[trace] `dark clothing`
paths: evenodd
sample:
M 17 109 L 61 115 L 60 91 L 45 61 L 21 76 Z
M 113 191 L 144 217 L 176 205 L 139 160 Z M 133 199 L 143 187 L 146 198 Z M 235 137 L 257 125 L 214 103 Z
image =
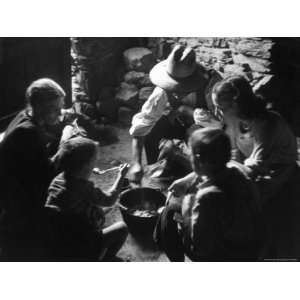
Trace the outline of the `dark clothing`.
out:
M 64 173 L 57 175 L 51 183 L 48 190 L 48 196 L 46 206 L 53 206 L 58 208 L 63 213 L 79 215 L 83 218 L 86 218 L 90 224 L 96 228 L 101 229 L 105 219 L 103 211 L 100 206 L 108 196 L 99 189 L 95 187 L 93 183 L 87 180 L 65 175 Z
M 200 183 L 196 194 L 191 204 L 190 218 L 187 223 L 187 229 L 190 234 L 192 241 L 192 251 L 197 257 L 207 259 L 215 258 L 219 260 L 250 259 L 254 259 L 256 255 L 257 242 L 258 236 L 257 220 L 258 212 L 258 203 L 257 192 L 253 184 L 237 170 L 233 168 L 227 168 L 216 177 L 213 181 L 209 182 Z
M 264 240 L 264 246 L 260 254 L 260 259 L 263 260 L 268 259 L 273 260 L 284 259 L 293 259 L 300 260 L 300 225 L 299 221 L 300 215 L 300 203 L 299 199 L 300 193 L 300 188 L 299 184 L 300 180 L 300 168 L 295 165 L 294 171 L 289 178 L 288 182 L 283 186 L 280 192 L 278 192 L 276 197 L 274 197 L 267 202 L 262 211 L 261 216 L 261 222 L 266 229 Z
M 96 260 L 100 253 L 102 245 L 102 227 L 105 219 L 103 211 L 99 205 L 104 201 L 107 196 L 100 189 L 95 188 L 92 182 L 86 180 L 73 177 L 69 177 L 61 173 L 54 179 L 50 185 L 46 205 L 47 208 L 56 210 L 56 216 L 53 220 L 52 227 L 52 238 L 50 248 L 52 248 L 52 254 L 55 258 L 60 257 L 66 260 Z M 73 249 L 77 249 L 75 253 Z
M 55 174 L 55 171 L 47 152 L 46 142 L 41 131 L 31 118 L 23 111 L 13 120 L 6 130 L 4 138 L 0 145 L 0 166 L 1 202 L 0 206 L 6 210 L 10 214 L 16 215 L 14 216 L 31 214 L 34 211 L 43 207 L 46 199 L 48 186 Z
M 0 229 L 0 241 L 3 247 L 10 250 L 7 252 L 14 252 L 13 256 L 20 257 L 20 255 L 29 257 L 31 250 L 39 248 L 37 245 L 38 239 L 36 235 L 37 231 L 38 217 L 46 201 L 47 189 L 52 179 L 55 175 L 55 170 L 47 152 L 47 140 L 41 130 L 28 114 L 22 110 L 10 124 L 6 130 L 4 139 L 0 144 L 0 208 L 1 212 Z
M 196 186 L 196 192 L 188 195 L 184 198 L 181 209 L 183 217 L 182 232 L 182 239 L 183 246 L 177 246 L 177 250 L 173 249 L 167 256 L 179 259 L 183 249 L 186 254 L 193 260 L 200 261 L 252 260 L 256 258 L 259 241 L 257 222 L 257 218 L 258 214 L 257 207 L 256 191 L 250 181 L 245 178 L 238 170 L 229 168 L 220 174 L 212 181 L 203 182 Z M 178 209 L 168 208 L 162 215 L 159 226 L 164 230 L 160 233 L 163 241 L 168 241 L 169 238 L 173 236 L 173 245 L 178 244 L 178 234 L 174 232 L 176 228 L 172 216 Z M 166 251 L 169 247 L 164 246 Z
M 171 123 L 167 116 L 163 116 L 155 125 L 149 134 L 145 136 L 145 140 L 144 145 L 148 164 L 152 164 L 156 162 L 159 155 L 159 144 L 162 138 L 169 139 L 185 139 L 186 135 L 187 128 L 177 120 L 175 119 L 173 123 Z
M 164 209 L 159 218 L 154 232 L 154 240 L 158 245 L 166 254 L 170 261 L 179 262 L 184 261 L 185 250 L 184 248 L 183 239 L 178 229 L 178 224 L 174 218 L 175 213 L 181 214 L 181 206 L 173 204 L 174 205 L 169 205 Z
M 132 125 L 130 130 L 130 134 L 136 137 L 141 136 L 145 137 L 145 150 L 148 164 L 152 164 L 156 162 L 158 157 L 159 151 L 158 147 L 160 139 L 185 139 L 186 137 L 188 128 L 194 123 L 193 117 L 188 113 L 181 110 L 184 106 L 189 108 L 192 112 L 196 108 L 212 108 L 212 89 L 215 83 L 223 78 L 214 70 L 206 70 L 206 79 L 199 83 L 199 90 L 194 92 L 179 100 L 177 99 L 171 94 L 158 87 L 156 87 L 143 106 L 140 112 L 135 115 L 132 120 Z
M 45 251 L 43 260 L 56 261 L 97 261 L 101 250 L 103 247 L 103 237 L 101 232 L 95 230 L 95 227 L 90 224 L 85 217 L 81 215 L 68 213 L 60 211 L 55 207 L 46 206 L 44 209 L 44 226 L 43 239 Z

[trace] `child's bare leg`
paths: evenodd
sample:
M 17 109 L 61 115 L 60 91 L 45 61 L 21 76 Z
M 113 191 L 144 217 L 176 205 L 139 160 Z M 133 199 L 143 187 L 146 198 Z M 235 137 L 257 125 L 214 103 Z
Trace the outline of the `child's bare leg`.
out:
M 107 259 L 115 257 L 118 252 L 124 243 L 127 237 L 128 233 L 128 229 L 125 223 L 121 221 L 113 224 L 103 229 L 103 239 L 105 251 L 104 258 Z

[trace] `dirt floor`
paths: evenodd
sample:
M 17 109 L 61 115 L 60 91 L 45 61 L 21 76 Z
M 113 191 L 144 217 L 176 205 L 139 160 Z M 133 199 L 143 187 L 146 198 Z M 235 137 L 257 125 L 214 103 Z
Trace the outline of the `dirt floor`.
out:
M 152 235 L 144 236 L 137 236 L 130 233 L 124 245 L 118 254 L 118 256 L 126 261 L 135 261 L 139 262 L 144 261 L 148 262 L 155 261 L 168 261 L 168 260 L 165 254 L 158 250 L 152 239 Z M 107 169 L 125 162 L 130 163 L 131 159 L 131 139 L 128 131 L 129 129 L 119 125 L 115 125 L 114 127 L 118 136 L 119 141 L 110 145 L 102 146 L 100 145 L 97 167 L 102 170 Z M 109 190 L 115 179 L 118 171 L 112 171 L 101 175 L 93 175 L 92 178 L 96 185 L 105 191 Z M 109 225 L 116 221 L 122 220 L 122 216 L 118 207 L 115 207 L 112 211 L 107 214 L 106 218 L 107 220 L 106 225 Z
M 97 166 L 99 169 L 104 170 L 125 162 L 130 163 L 131 159 L 131 138 L 128 131 L 130 129 L 122 125 L 114 125 L 119 141 L 112 144 L 99 146 L 99 156 Z M 152 239 L 152 235 L 144 236 L 135 236 L 130 233 L 124 245 L 118 254 L 119 257 L 126 261 L 147 262 L 157 261 L 166 262 L 168 260 L 165 254 L 158 250 Z M 118 171 L 112 171 L 102 175 L 93 175 L 92 179 L 96 185 L 105 191 L 109 190 L 115 179 Z M 106 221 L 107 219 L 106 225 L 109 225 L 116 221 L 123 220 L 121 213 L 118 207 L 115 207 L 112 211 L 107 214 Z M 300 138 L 297 138 L 298 146 L 298 154 L 300 159 Z M 150 186 L 146 179 L 143 184 L 145 186 Z
M 129 134 L 129 128 L 123 125 L 117 124 L 113 126 L 119 139 L 118 141 L 109 145 L 99 145 L 99 155 L 96 168 L 97 167 L 102 170 L 117 166 L 124 162 L 130 163 L 131 159 L 131 138 Z M 158 250 L 152 239 L 152 235 L 144 236 L 136 236 L 129 233 L 128 238 L 118 254 L 119 257 L 126 261 L 147 262 L 155 262 L 153 261 L 166 262 L 168 260 L 165 254 Z M 92 174 L 92 180 L 94 181 L 95 185 L 105 191 L 109 190 L 117 176 L 117 171 L 112 171 L 101 175 Z M 108 213 L 106 217 L 106 226 L 107 226 L 117 221 L 123 220 L 121 213 L 118 207 L 114 207 L 113 210 Z M 300 162 L 300 137 L 297 138 L 298 150 L 298 162 Z M 145 186 L 152 186 L 145 180 L 143 184 Z

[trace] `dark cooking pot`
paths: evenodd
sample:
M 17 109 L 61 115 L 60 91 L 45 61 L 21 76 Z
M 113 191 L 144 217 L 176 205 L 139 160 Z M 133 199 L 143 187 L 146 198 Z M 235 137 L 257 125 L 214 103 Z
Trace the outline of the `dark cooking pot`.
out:
M 135 215 L 133 214 L 136 209 L 141 211 L 146 210 L 156 211 L 165 204 L 166 198 L 164 194 L 158 190 L 151 188 L 142 187 L 144 188 L 136 188 L 124 191 L 120 195 L 119 207 L 122 214 L 124 220 L 128 227 L 131 232 L 136 233 L 153 233 L 154 228 L 156 224 L 158 218 L 158 214 L 144 216 L 140 215 Z

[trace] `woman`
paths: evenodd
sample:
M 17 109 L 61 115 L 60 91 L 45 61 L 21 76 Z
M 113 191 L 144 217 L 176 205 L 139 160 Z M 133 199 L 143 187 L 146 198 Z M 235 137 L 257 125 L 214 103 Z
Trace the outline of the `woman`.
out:
M 300 192 L 298 187 L 300 180 L 299 171 L 297 165 L 297 149 L 296 138 L 287 124 L 278 113 L 267 110 L 262 100 L 255 96 L 249 83 L 243 76 L 231 76 L 214 85 L 212 97 L 216 115 L 224 119 L 225 130 L 230 137 L 232 146 L 237 149 L 239 160 L 242 164 L 234 163 L 236 167 L 242 170 L 256 182 L 260 194 L 261 220 L 261 232 L 265 227 L 266 231 L 263 236 L 264 242 L 264 248 L 261 254 L 261 258 L 294 258 L 300 256 L 300 246 L 298 221 L 300 214 L 298 203 Z
M 40 214 L 46 200 L 48 186 L 55 175 L 55 169 L 54 164 L 49 155 L 48 146 L 51 141 L 51 135 L 49 135 L 49 129 L 58 124 L 65 97 L 65 91 L 53 80 L 46 78 L 34 81 L 27 89 L 26 94 L 27 108 L 19 113 L 16 117 L 9 125 L 7 129 L 3 140 L 0 145 L 0 190 L 1 228 L 2 232 L 1 235 L 6 241 L 4 246 L 9 247 L 10 255 L 15 255 L 23 257 L 27 257 L 26 249 L 35 248 L 31 239 L 34 240 L 33 228 L 37 228 L 37 221 L 36 217 Z M 17 250 L 21 251 L 19 254 Z
M 290 179 L 296 167 L 297 153 L 297 149 L 296 138 L 287 124 L 278 113 L 267 110 L 262 100 L 255 96 L 249 83 L 243 76 L 233 76 L 225 79 L 215 85 L 213 89 L 212 99 L 215 109 L 215 114 L 223 119 L 225 126 L 225 130 L 230 138 L 232 146 L 238 153 L 238 159 L 243 165 L 242 169 L 254 180 L 257 182 L 261 193 L 261 206 L 263 206 L 271 199 L 280 192 Z
M 298 201 L 300 194 L 298 186 L 300 181 L 299 170 L 297 166 L 297 146 L 295 137 L 288 125 L 278 113 L 266 109 L 263 101 L 255 96 L 248 81 L 243 76 L 231 76 L 215 84 L 212 93 L 212 99 L 216 116 L 224 121 L 226 132 L 230 138 L 232 147 L 236 149 L 237 155 L 230 164 L 242 171 L 255 182 L 259 190 L 260 218 L 261 222 L 260 229 L 264 245 L 260 254 L 261 258 L 294 258 L 300 256 L 300 229 L 298 223 L 300 212 Z M 170 189 L 176 193 L 186 192 L 189 176 L 183 179 L 174 182 Z

